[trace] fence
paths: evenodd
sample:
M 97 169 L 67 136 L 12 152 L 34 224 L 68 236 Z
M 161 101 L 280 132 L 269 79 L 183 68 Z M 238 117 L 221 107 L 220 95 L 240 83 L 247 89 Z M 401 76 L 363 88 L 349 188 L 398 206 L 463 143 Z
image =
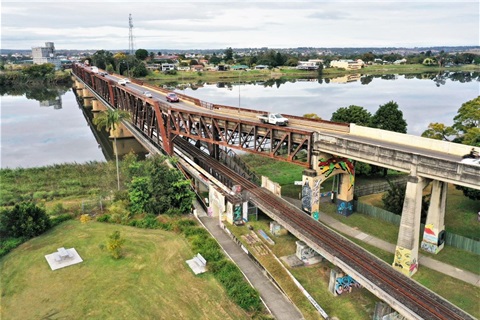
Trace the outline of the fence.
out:
M 355 189 L 354 190 L 355 196 L 359 197 L 371 194 L 381 193 L 390 190 L 391 188 L 389 183 L 385 181 L 386 182 L 371 183 L 364 185 L 355 185 Z M 396 185 L 400 186 L 405 187 L 407 182 L 407 176 L 403 176 L 391 180 L 390 182 Z
M 360 213 L 364 214 L 380 219 L 398 226 L 400 226 L 401 216 L 393 213 L 370 205 L 355 201 L 356 211 Z M 456 234 L 450 233 L 446 231 L 446 237 L 445 241 L 446 245 L 447 245 L 477 254 L 480 254 L 480 242 L 476 240 L 464 237 Z M 423 234 L 424 226 L 422 223 L 421 228 L 421 234 Z
M 94 216 L 99 213 L 103 213 L 103 211 L 106 205 L 108 205 L 111 201 L 100 198 L 98 199 L 94 199 L 82 200 L 81 205 L 81 210 L 82 214 L 90 214 Z

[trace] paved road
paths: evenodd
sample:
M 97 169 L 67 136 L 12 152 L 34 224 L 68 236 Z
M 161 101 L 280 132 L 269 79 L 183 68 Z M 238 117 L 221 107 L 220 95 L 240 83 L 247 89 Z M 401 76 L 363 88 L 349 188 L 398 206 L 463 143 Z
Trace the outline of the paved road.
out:
M 263 272 L 229 236 L 221 229 L 217 218 L 212 218 L 208 217 L 203 209 L 199 205 L 195 205 L 200 221 L 218 242 L 231 259 L 237 264 L 248 280 L 258 291 L 265 304 L 275 318 L 279 320 L 289 320 L 304 319 L 302 315 L 295 305 L 291 303 L 289 299 L 267 278 Z

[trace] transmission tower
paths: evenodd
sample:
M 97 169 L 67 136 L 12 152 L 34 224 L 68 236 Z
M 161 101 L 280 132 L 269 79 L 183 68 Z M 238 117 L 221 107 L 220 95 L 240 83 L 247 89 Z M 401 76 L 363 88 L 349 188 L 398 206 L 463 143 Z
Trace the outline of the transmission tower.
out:
M 128 53 L 131 55 L 135 54 L 134 53 L 134 48 L 133 31 L 133 27 L 132 16 L 133 15 L 129 14 L 129 49 Z

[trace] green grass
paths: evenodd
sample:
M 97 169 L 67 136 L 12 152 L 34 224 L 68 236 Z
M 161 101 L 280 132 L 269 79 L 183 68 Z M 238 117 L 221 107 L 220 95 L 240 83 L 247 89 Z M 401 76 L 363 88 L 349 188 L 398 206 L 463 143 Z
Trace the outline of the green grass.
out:
M 350 293 L 335 298 L 328 290 L 329 274 L 332 265 L 326 261 L 316 265 L 297 268 L 289 268 L 290 271 L 327 313 L 340 319 L 370 319 L 375 305 L 379 299 L 365 289 L 355 290 Z M 468 284 L 425 267 L 420 266 L 419 270 L 412 278 L 464 310 L 476 317 L 480 317 L 480 311 L 477 306 L 480 296 L 480 288 L 474 285 Z M 318 319 L 318 314 L 293 283 L 287 274 L 282 271 L 277 262 L 272 256 L 259 256 L 251 246 L 242 240 L 241 235 L 251 232 L 245 227 L 230 226 L 230 230 L 238 238 L 275 277 L 287 294 L 301 310 L 306 319 Z M 275 246 L 267 245 L 277 257 L 295 254 L 296 248 L 296 238 L 290 234 L 278 237 L 272 235 L 268 232 L 270 219 L 260 216 L 260 220 L 247 222 L 253 226 L 255 232 L 262 228 L 275 242 Z M 380 249 L 356 239 L 347 236 L 349 239 L 389 264 L 393 261 L 394 254 Z M 449 248 L 443 254 L 447 256 L 454 255 L 453 259 L 461 258 Z M 478 267 L 478 256 L 472 254 L 471 256 L 466 255 L 464 259 L 472 259 L 472 265 L 475 260 Z
M 412 279 L 415 280 L 421 284 L 472 315 L 478 319 L 480 316 L 480 310 L 478 307 L 478 301 L 480 301 L 480 288 L 474 285 L 466 283 L 455 278 L 447 276 L 444 274 L 428 268 L 420 266 L 418 271 L 413 275 Z M 393 253 L 386 252 L 370 245 L 366 244 L 359 240 L 346 236 L 349 239 L 389 264 L 391 264 L 394 257 Z M 477 266 L 478 264 L 478 257 L 477 259 Z
M 194 255 L 185 239 L 175 233 L 158 230 L 138 229 L 124 226 L 93 222 L 83 224 L 78 221 L 67 221 L 47 233 L 25 243 L 0 260 L 2 305 L 1 312 L 1 319 L 142 319 L 246 319 L 250 318 L 241 309 L 228 299 L 220 284 L 208 273 L 196 277 L 185 262 Z M 82 263 L 54 271 L 50 269 L 43 255 L 55 252 L 58 247 L 75 248 L 84 261 Z M 117 229 L 126 241 L 123 249 L 124 257 L 115 261 L 102 246 L 107 240 L 108 235 Z

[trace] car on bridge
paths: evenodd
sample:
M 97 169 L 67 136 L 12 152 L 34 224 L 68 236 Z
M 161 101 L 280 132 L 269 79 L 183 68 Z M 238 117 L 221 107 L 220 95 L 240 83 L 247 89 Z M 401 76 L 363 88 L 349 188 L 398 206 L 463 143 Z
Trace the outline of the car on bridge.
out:
M 125 86 L 127 83 L 130 83 L 130 80 L 127 78 L 122 78 L 124 79 L 120 79 L 118 82 L 118 84 Z
M 144 91 L 143 94 L 145 97 L 152 98 L 153 97 L 151 92 L 147 91 Z
M 469 165 L 480 166 L 480 158 L 466 158 L 461 160 L 461 163 L 467 164 Z
M 179 98 L 178 97 L 175 93 L 172 92 L 167 94 L 166 99 L 167 101 L 172 103 L 177 102 L 179 102 Z

